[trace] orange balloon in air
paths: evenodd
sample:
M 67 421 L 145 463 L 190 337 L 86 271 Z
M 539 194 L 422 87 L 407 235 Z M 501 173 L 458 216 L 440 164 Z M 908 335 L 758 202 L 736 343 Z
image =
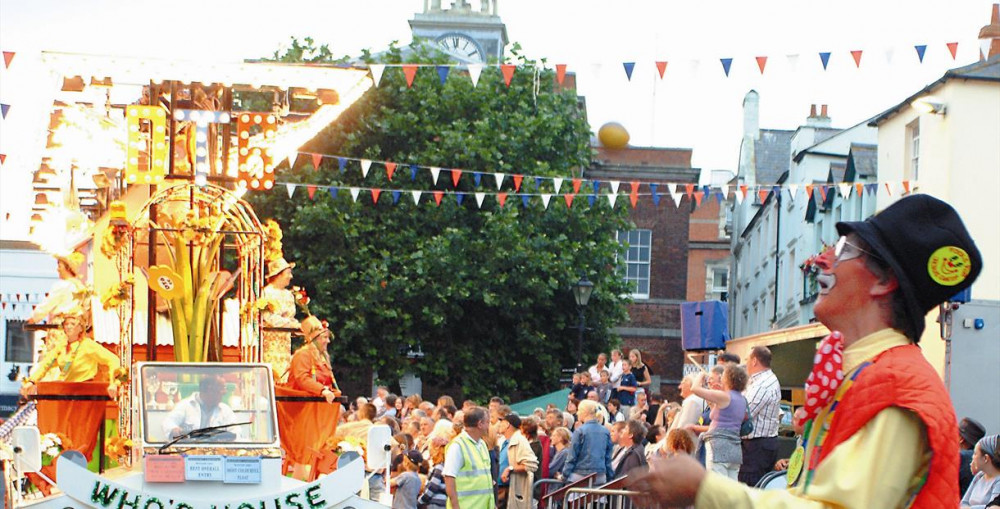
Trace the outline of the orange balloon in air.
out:
M 618 149 L 625 148 L 628 144 L 630 137 L 627 130 L 620 124 L 616 122 L 610 122 L 603 125 L 598 132 L 598 139 L 604 147 L 612 149 Z

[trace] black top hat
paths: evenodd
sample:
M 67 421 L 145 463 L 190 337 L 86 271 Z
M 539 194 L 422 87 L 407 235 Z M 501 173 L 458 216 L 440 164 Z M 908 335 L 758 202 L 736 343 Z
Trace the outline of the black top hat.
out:
M 980 253 L 956 211 L 949 204 L 928 195 L 918 194 L 902 198 L 879 213 L 861 222 L 839 222 L 836 226 L 840 235 L 855 234 L 867 243 L 877 255 L 889 265 L 897 279 L 906 305 L 910 330 L 905 331 L 912 341 L 918 341 L 924 329 L 924 322 L 927 312 L 972 285 L 982 270 L 982 259 Z
M 959 434 L 964 441 L 971 446 L 975 446 L 977 442 L 985 436 L 985 429 L 982 424 L 975 420 L 970 418 L 963 418 L 959 424 Z

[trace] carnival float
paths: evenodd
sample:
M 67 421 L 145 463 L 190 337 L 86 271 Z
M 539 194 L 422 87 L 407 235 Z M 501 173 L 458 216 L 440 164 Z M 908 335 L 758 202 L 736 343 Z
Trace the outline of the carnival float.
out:
M 52 96 L 40 99 L 45 114 L 38 153 L 21 160 L 25 171 L 66 175 L 60 206 L 39 211 L 37 228 L 50 230 L 42 246 L 58 257 L 67 278 L 48 294 L 49 305 L 31 319 L 46 345 L 33 369 L 22 376 L 24 403 L 0 429 L 7 507 L 258 508 L 366 507 L 375 504 L 359 497 L 365 473 L 387 467 L 388 430 L 375 426 L 358 451 L 346 452 L 333 441 L 341 407 L 332 372 L 319 391 L 306 391 L 288 380 L 289 337 L 300 332 L 298 320 L 275 321 L 287 281 L 268 290 L 270 280 L 293 267 L 281 253 L 279 224 L 260 221 L 243 195 L 273 188 L 275 167 L 328 125 L 373 85 L 367 69 L 263 63 L 209 64 L 43 53 L 39 62 Z M 321 341 L 311 354 L 322 363 L 329 331 L 311 316 L 301 323 L 307 342 Z M 86 176 L 103 183 L 97 204 L 82 207 L 73 182 Z M 268 357 L 270 343 L 283 345 L 283 359 Z M 247 104 L 265 104 L 264 111 L 246 110 Z M 304 99 L 310 106 L 298 112 L 293 104 Z

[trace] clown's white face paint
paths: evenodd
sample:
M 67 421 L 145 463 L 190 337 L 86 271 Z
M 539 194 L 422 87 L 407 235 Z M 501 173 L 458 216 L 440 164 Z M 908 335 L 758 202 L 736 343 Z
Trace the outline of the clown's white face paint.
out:
M 821 273 L 816 276 L 817 282 L 819 286 L 819 291 L 817 292 L 821 295 L 825 295 L 829 293 L 836 285 L 836 275 L 829 273 Z

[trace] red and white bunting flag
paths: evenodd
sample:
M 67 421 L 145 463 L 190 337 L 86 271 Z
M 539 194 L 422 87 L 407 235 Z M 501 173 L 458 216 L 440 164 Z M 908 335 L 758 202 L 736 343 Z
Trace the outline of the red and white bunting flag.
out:
M 980 41 L 980 59 L 985 61 L 989 54 L 990 46 L 991 46 L 992 38 L 986 38 Z
M 370 69 L 375 86 L 378 87 L 380 83 L 385 67 L 385 64 L 370 64 Z
M 502 186 L 505 175 L 504 173 L 495 173 L 494 176 L 497 189 L 498 190 L 500 190 Z
M 462 174 L 462 170 L 456 169 L 451 169 L 451 174 L 453 183 L 453 187 L 457 188 L 458 185 Z
M 516 65 L 510 64 L 501 64 L 501 71 L 503 75 L 506 86 L 509 87 L 513 76 L 516 69 Z
M 724 200 L 728 200 L 728 199 L 730 192 L 730 185 L 726 184 L 724 184 L 720 186 L 720 191 L 722 192 L 723 198 Z
M 307 192 L 310 199 L 311 200 L 313 200 L 315 195 L 316 187 L 317 186 L 312 185 L 308 185 L 307 188 Z
M 617 194 L 619 189 L 620 183 L 620 181 L 609 181 L 609 184 L 613 193 Z
M 472 82 L 474 86 L 474 88 L 477 87 L 480 76 L 483 68 L 482 64 L 468 64 L 468 71 Z
M 663 79 L 666 69 L 667 69 L 668 61 L 659 61 L 655 62 L 659 75 L 660 78 Z
M 618 194 L 614 193 L 609 193 L 606 195 L 610 204 L 611 208 L 615 207 L 618 196 Z
M 951 43 L 946 43 L 946 45 L 954 61 L 956 58 L 957 52 L 958 42 L 949 42 Z
M 850 52 L 856 64 L 856 68 L 860 68 L 860 63 L 862 56 L 862 50 L 853 50 Z
M 572 205 L 575 195 L 573 194 L 566 194 L 562 196 L 564 196 L 564 200 L 568 209 L 572 207 Z
M 411 193 L 414 204 L 419 204 L 420 199 L 421 197 L 422 191 L 416 190 L 412 190 Z
M 582 179 L 578 178 L 574 178 L 573 180 L 572 178 L 572 183 L 573 193 L 575 194 L 579 194 L 580 188 L 582 183 Z
M 760 187 L 759 187 L 757 192 L 760 203 L 764 203 L 767 197 L 770 192 L 770 189 L 762 186 Z
M 685 184 L 685 193 L 684 193 L 689 199 L 692 198 L 692 194 L 694 190 L 694 184 Z
M 486 194 L 483 192 L 475 192 L 474 194 L 477 205 L 477 207 L 481 208 Z
M 553 177 L 553 185 L 555 193 L 560 193 L 561 187 L 563 182 L 563 178 L 559 177 L 555 177 L 554 179 Z
M 8 51 L 2 51 L 5 67 L 5 68 L 9 68 L 11 62 L 15 55 L 15 53 L 13 52 Z
M 556 64 L 556 74 L 557 82 L 559 85 L 563 84 L 565 77 L 567 65 L 565 64 Z
M 639 181 L 630 181 L 631 193 L 633 193 L 637 194 L 639 190 L 640 185 Z
M 393 175 L 397 167 L 397 163 L 391 162 L 386 162 L 384 163 L 386 170 L 388 181 L 392 181 Z
M 439 175 L 441 168 L 437 167 L 430 167 L 430 171 L 432 176 L 433 182 L 435 185 L 437 184 Z
M 828 189 L 826 185 L 820 185 L 817 186 L 820 192 L 821 198 L 821 202 L 819 203 L 825 203 L 827 199 L 827 193 Z
M 401 65 L 406 79 L 408 89 L 411 88 L 414 81 L 418 66 L 414 65 Z
M 630 201 L 632 205 L 633 209 L 635 209 L 637 205 L 638 199 L 638 191 L 634 191 L 629 194 Z
M 513 177 L 515 187 L 515 191 L 519 191 L 523 180 L 523 175 L 517 174 L 516 173 Z
M 312 163 L 314 167 L 314 170 L 318 170 L 322 162 L 323 157 L 322 154 L 314 153 L 311 154 Z
M 293 195 L 296 187 L 296 184 L 286 184 L 286 188 L 287 192 L 289 198 L 292 198 Z
M 696 207 L 700 207 L 704 196 L 704 192 L 702 191 L 695 191 L 693 194 L 694 198 L 696 202 Z
M 508 195 L 508 193 L 504 192 L 499 192 L 501 193 L 497 193 L 497 201 L 502 209 L 505 205 Z
M 544 193 L 540 195 L 540 196 L 543 203 L 543 208 L 547 210 L 552 195 L 550 194 Z
M 792 201 L 794 201 L 797 199 L 797 195 L 799 186 L 798 184 L 788 184 L 787 189 L 788 187 L 788 193 Z
M 433 194 L 434 199 L 438 207 L 440 205 L 444 195 L 443 191 L 434 191 Z
M 360 193 L 360 189 L 356 187 L 350 187 L 349 190 L 351 196 L 353 201 L 356 203 L 358 199 Z
M 901 182 L 905 193 L 908 194 L 910 193 L 910 182 L 909 180 L 905 180 Z
M 855 186 L 855 194 L 858 196 L 862 196 L 862 195 L 864 188 L 864 184 L 859 182 L 860 183 L 855 183 L 854 188 Z
M 684 193 L 676 190 L 676 185 L 671 183 L 672 188 L 670 190 L 671 197 L 675 205 L 678 209 L 681 205 L 681 201 Z
M 360 163 L 363 178 L 366 178 L 372 164 L 372 160 L 362 159 L 361 158 Z
M 850 183 L 840 183 L 838 185 L 841 196 L 846 200 L 850 197 L 852 187 Z
M 768 56 L 757 56 L 756 59 L 757 64 L 759 68 L 760 74 L 764 74 L 764 72 Z
M 377 203 L 377 202 L 382 191 L 383 190 L 376 188 L 372 188 L 371 191 L 372 199 L 373 203 Z

